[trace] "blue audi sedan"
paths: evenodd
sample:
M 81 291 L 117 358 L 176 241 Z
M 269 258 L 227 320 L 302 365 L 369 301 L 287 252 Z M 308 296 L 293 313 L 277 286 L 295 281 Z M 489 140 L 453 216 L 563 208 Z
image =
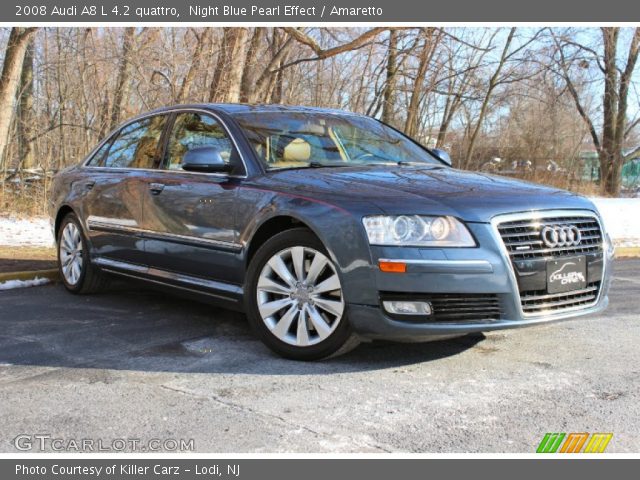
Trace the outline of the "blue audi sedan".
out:
M 596 209 L 588 199 L 569 192 L 520 181 L 454 169 L 446 152 L 429 149 L 376 119 L 341 111 L 301 107 L 203 104 L 174 106 L 151 111 L 125 122 L 100 142 L 84 161 L 56 175 L 50 202 L 62 282 L 72 294 L 87 294 L 104 288 L 112 275 L 134 278 L 208 297 L 222 306 L 244 312 L 256 334 L 276 353 L 292 359 L 313 360 L 341 354 L 368 340 L 424 341 L 506 328 L 529 326 L 601 312 L 606 306 L 613 248 Z

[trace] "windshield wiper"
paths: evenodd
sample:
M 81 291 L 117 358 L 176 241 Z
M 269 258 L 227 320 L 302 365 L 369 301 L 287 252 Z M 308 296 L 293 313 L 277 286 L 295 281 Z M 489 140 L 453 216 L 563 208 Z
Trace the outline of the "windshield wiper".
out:
M 353 166 L 346 163 L 341 164 L 339 163 L 324 163 L 312 161 L 308 165 L 308 167 L 313 168 L 335 167 L 346 167 Z
M 346 163 L 341 164 L 331 163 L 324 163 L 313 161 L 306 165 L 283 167 L 273 167 L 269 168 L 269 171 L 274 171 L 293 170 L 311 168 L 338 168 L 353 167 L 353 165 Z
M 418 166 L 431 169 L 439 169 L 444 168 L 444 166 L 436 164 L 430 164 L 423 162 L 418 162 L 404 161 L 403 160 L 395 162 L 399 166 Z

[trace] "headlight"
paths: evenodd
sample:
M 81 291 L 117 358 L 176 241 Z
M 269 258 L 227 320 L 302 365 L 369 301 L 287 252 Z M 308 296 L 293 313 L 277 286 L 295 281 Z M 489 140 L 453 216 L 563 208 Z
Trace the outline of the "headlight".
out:
M 465 225 L 453 217 L 447 216 L 424 216 L 414 215 L 386 216 L 378 215 L 363 217 L 363 223 L 371 245 L 408 246 L 443 247 L 473 247 L 477 245 Z

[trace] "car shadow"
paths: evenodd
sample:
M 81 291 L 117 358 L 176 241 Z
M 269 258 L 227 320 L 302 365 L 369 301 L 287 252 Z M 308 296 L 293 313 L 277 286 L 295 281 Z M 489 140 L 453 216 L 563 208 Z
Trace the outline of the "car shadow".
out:
M 482 334 L 470 335 L 454 339 L 423 343 L 370 342 L 361 344 L 357 349 L 343 356 L 319 362 L 300 362 L 283 359 L 271 352 L 253 335 L 243 314 L 221 309 L 205 303 L 155 290 L 137 282 L 119 282 L 103 294 L 76 296 L 67 293 L 62 286 L 56 285 L 0 292 L 0 364 L 54 367 L 130 370 L 149 372 L 222 373 L 262 375 L 312 375 L 379 370 L 433 361 L 458 354 L 475 346 L 485 338 Z

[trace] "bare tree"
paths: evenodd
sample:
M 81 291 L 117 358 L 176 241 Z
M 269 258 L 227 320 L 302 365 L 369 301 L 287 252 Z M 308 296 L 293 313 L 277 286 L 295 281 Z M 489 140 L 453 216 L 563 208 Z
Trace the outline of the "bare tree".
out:
M 266 27 L 255 27 L 246 53 L 245 66 L 242 77 L 240 100 L 244 102 L 250 101 L 251 91 L 254 87 L 257 79 L 258 66 L 262 60 L 259 56 L 261 46 L 266 35 Z
M 37 29 L 36 28 L 12 27 L 5 52 L 2 73 L 0 77 L 0 167 L 6 165 L 6 152 L 10 129 L 14 116 L 14 110 L 17 92 L 19 88 L 23 64 L 28 49 L 29 43 Z
M 224 27 L 223 40 L 218 56 L 215 72 L 210 87 L 209 102 L 238 102 L 240 98 L 240 87 L 246 59 L 246 53 L 248 32 L 247 28 Z
M 391 30 L 389 34 L 386 72 L 386 79 L 383 96 L 382 115 L 382 121 L 388 124 L 393 123 L 395 115 L 396 91 L 398 60 L 398 34 L 396 30 Z
M 455 27 L 303 28 L 265 26 L 248 28 L 106 28 L 44 27 L 37 36 L 23 28 L 0 29 L 0 42 L 6 46 L 2 78 L 1 157 L 4 167 L 26 168 L 37 162 L 50 171 L 78 162 L 110 129 L 131 114 L 178 102 L 270 102 L 346 109 L 384 119 L 424 143 L 450 149 L 455 166 L 474 168 L 497 156 L 510 160 L 527 159 L 544 166 L 551 159 L 569 170 L 578 160 L 585 132 L 599 148 L 605 186 L 619 182 L 622 164 L 638 152 L 640 133 L 640 89 L 637 82 L 638 29 L 597 29 L 553 28 L 545 38 L 535 29 Z M 0 193 L 17 188 L 25 203 L 45 197 L 47 184 L 33 196 L 28 188 L 4 182 Z M 531 179 L 553 182 L 557 180 L 541 175 Z M 26 34 L 28 41 L 17 41 Z
M 183 103 L 189 98 L 191 91 L 192 85 L 198 72 L 201 68 L 204 54 L 206 46 L 210 41 L 212 30 L 210 29 L 206 29 L 199 34 L 195 29 L 189 29 L 196 40 L 196 44 L 191 58 L 191 62 L 188 70 L 182 81 L 179 91 L 176 98 L 176 103 Z
M 465 100 L 476 100 L 470 92 L 478 71 L 480 70 L 486 56 L 492 49 L 475 46 L 469 48 L 466 41 L 462 41 L 458 37 L 454 37 L 449 34 L 447 40 L 443 45 L 446 59 L 442 69 L 445 74 L 437 81 L 436 92 L 439 96 L 444 97 L 444 104 L 436 140 L 436 148 L 444 148 L 448 132 Z M 488 45 L 490 45 L 497 31 L 489 35 Z M 479 43 L 483 43 L 481 38 Z
M 421 100 L 425 95 L 431 91 L 434 86 L 434 82 L 427 88 L 424 84 L 428 69 L 431 64 L 439 42 L 441 38 L 441 31 L 431 27 L 423 30 L 422 35 L 424 39 L 419 55 L 419 62 L 411 93 L 404 129 L 405 133 L 410 136 L 416 136 L 418 132 L 419 110 Z M 435 75 L 433 78 L 435 82 Z
M 34 41 L 31 37 L 26 50 L 20 80 L 20 88 L 18 108 L 18 123 L 17 121 L 19 152 L 18 168 L 31 169 L 36 166 L 35 157 L 32 146 L 31 138 L 32 134 L 32 117 L 34 100 L 33 97 L 33 87 Z
M 120 57 L 120 63 L 118 68 L 118 72 L 109 127 L 109 130 L 114 128 L 119 122 L 121 118 L 121 112 L 123 108 L 123 103 L 128 100 L 130 87 L 131 65 L 132 56 L 134 51 L 135 31 L 135 27 L 126 27 L 123 32 L 122 49 Z
M 495 89 L 499 85 L 501 73 L 509 57 L 509 52 L 516 29 L 514 26 L 510 31 L 502 49 L 502 53 L 495 69 L 489 80 L 481 105 L 480 110 L 475 121 L 475 125 L 472 129 L 468 142 L 464 158 L 462 164 L 463 168 L 468 168 L 472 159 L 477 138 L 488 110 L 489 104 Z
M 636 27 L 633 31 L 626 55 L 619 54 L 620 27 L 601 27 L 602 49 L 601 53 L 590 47 L 573 39 L 559 36 L 551 29 L 551 34 L 556 48 L 557 71 L 562 76 L 575 103 L 576 109 L 587 126 L 594 146 L 599 156 L 601 176 L 601 187 L 604 194 L 618 195 L 620 190 L 622 165 L 640 153 L 640 146 L 637 145 L 625 154 L 624 149 L 625 141 L 633 128 L 629 129 L 627 123 L 628 96 L 640 49 L 640 28 Z M 599 134 L 596 126 L 597 122 L 586 104 L 584 97 L 580 95 L 576 67 L 583 69 L 588 68 L 589 64 L 585 59 L 585 54 L 595 62 L 603 80 L 602 103 L 602 127 Z

